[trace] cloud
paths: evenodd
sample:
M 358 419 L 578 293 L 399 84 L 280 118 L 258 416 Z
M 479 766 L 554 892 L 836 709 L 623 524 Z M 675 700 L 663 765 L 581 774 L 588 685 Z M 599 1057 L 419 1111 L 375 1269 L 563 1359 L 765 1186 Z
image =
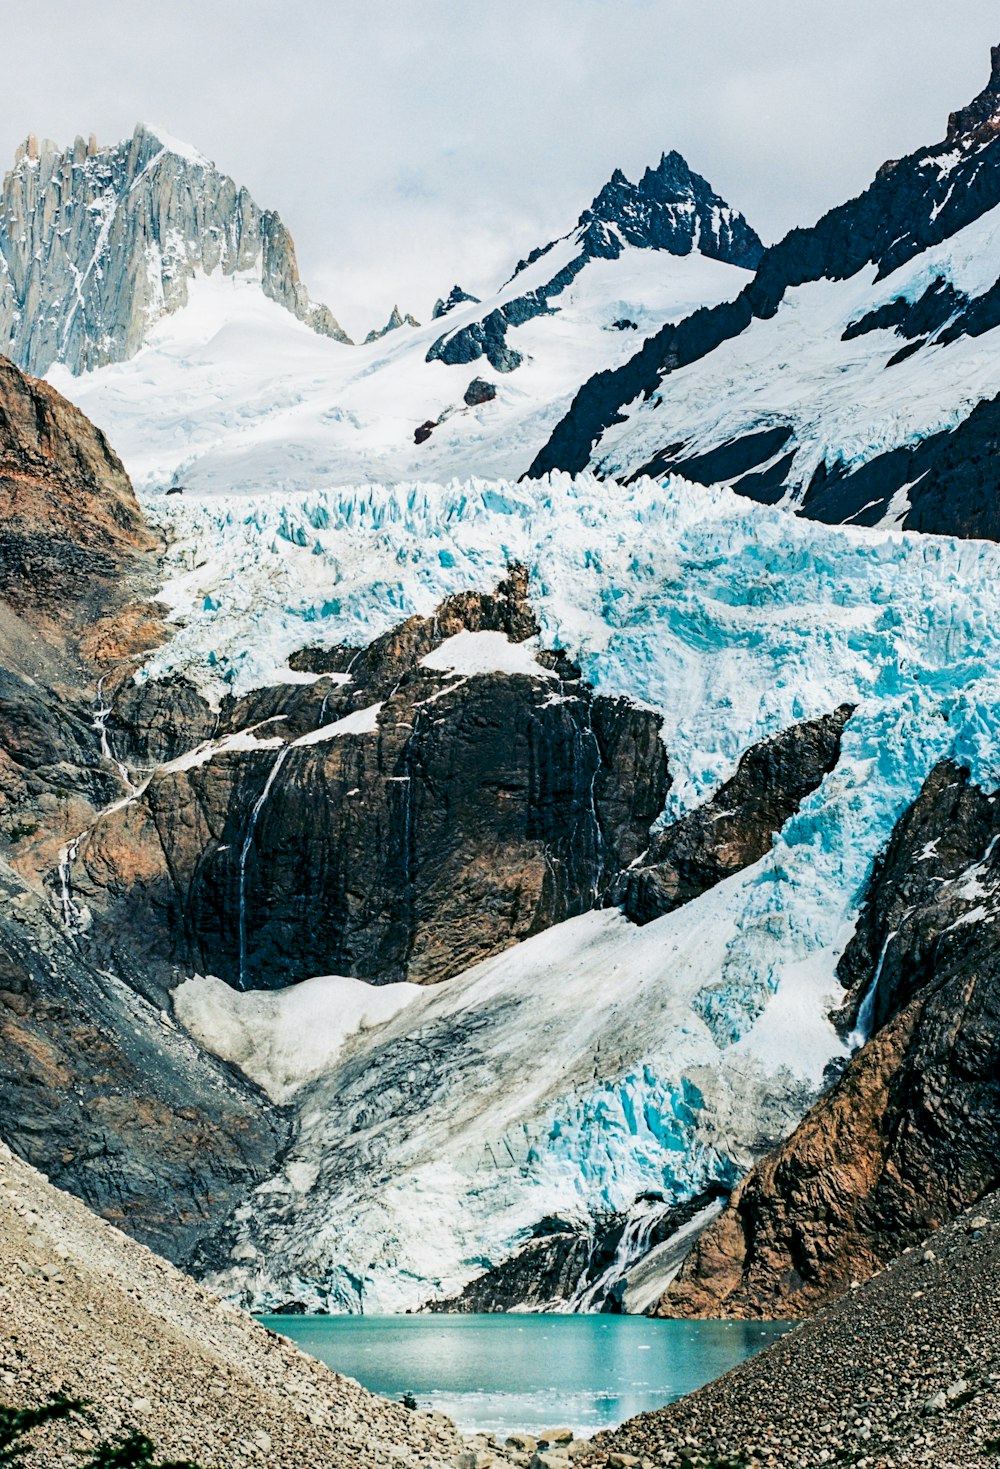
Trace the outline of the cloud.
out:
M 280 7 L 267 0 L 90 0 L 87 6 L 37 0 L 5 16 L 6 75 L 0 158 L 30 130 L 63 141 L 90 131 L 111 142 L 150 116 L 195 144 L 284 218 L 296 238 L 303 274 L 356 334 L 385 319 L 394 301 L 422 317 L 456 279 L 478 294 L 494 285 L 526 250 L 567 229 L 616 165 L 633 176 L 674 146 L 770 239 L 864 187 L 882 160 L 942 136 L 948 111 L 967 100 L 986 80 L 989 44 L 1000 41 L 994 0 L 952 0 L 945 23 L 936 0 L 758 0 L 752 5 L 727 0 L 621 0 L 371 0 L 289 0 Z

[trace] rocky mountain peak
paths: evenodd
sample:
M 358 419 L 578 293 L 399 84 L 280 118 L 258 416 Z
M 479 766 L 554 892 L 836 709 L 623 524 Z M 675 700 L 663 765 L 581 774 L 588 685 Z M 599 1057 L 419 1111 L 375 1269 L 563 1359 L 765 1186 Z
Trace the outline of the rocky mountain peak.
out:
M 464 303 L 478 303 L 479 299 L 467 292 L 456 283 L 451 289 L 446 298 L 439 298 L 435 303 L 432 313 L 432 319 L 437 319 L 447 314 L 457 306 Z
M 983 144 L 1000 133 L 1000 45 L 991 48 L 991 73 L 987 84 L 968 106 L 950 114 L 946 141 L 952 145 L 958 144 L 966 146 Z
M 638 184 L 633 184 L 619 168 L 580 217 L 584 249 L 590 255 L 616 259 L 624 244 L 664 250 L 683 256 L 695 250 L 729 263 L 755 269 L 763 253 L 762 242 L 741 213 L 732 209 L 703 177 L 693 172 L 680 152 L 664 152 L 656 168 L 647 168 Z
M 382 328 L 370 330 L 365 339 L 365 346 L 381 339 L 391 332 L 405 325 L 412 327 L 417 327 L 421 324 L 409 313 L 402 314 L 398 304 L 394 304 L 387 322 Z
M 258 279 L 262 291 L 320 334 L 349 341 L 327 307 L 312 303 L 300 278 L 292 239 L 277 213 L 260 209 L 251 196 L 195 149 L 156 126 L 140 123 L 129 138 L 106 148 L 79 136 L 68 149 L 29 134 L 0 190 L 0 350 L 37 376 L 59 362 L 77 373 L 135 355 L 155 321 L 187 304 L 189 282 L 197 275 L 248 273 Z

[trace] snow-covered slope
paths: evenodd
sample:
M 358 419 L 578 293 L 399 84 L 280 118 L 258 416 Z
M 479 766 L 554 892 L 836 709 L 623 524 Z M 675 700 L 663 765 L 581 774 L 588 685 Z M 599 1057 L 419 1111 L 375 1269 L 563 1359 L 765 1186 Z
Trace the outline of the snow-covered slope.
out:
M 990 82 L 970 107 L 952 116 L 945 140 L 883 167 L 867 192 L 768 250 L 740 299 L 661 331 L 617 372 L 590 379 L 532 467 L 533 473 L 586 468 L 617 477 L 673 471 L 703 483 L 732 483 L 742 494 L 829 522 L 892 524 L 936 532 L 1000 536 L 1000 474 L 996 452 L 1000 414 L 1000 52 L 996 48 Z
M 396 1309 L 453 1292 L 518 1246 L 543 1217 L 587 1219 L 629 1207 L 647 1190 L 678 1201 L 733 1175 L 790 1128 L 822 1086 L 825 1063 L 846 1053 L 826 1015 L 840 996 L 834 967 L 852 931 L 870 865 L 934 762 L 951 753 L 990 788 L 1000 781 L 1000 550 L 991 544 L 814 525 L 717 489 L 645 480 L 627 487 L 560 478 L 540 482 L 401 487 L 252 501 L 156 501 L 178 574 L 167 590 L 184 625 L 147 673 L 178 670 L 246 688 L 275 677 L 288 654 L 302 644 L 358 643 L 463 587 L 490 588 L 512 557 L 525 561 L 544 643 L 565 647 L 600 691 L 629 694 L 659 711 L 674 780 L 668 816 L 690 808 L 729 776 L 740 753 L 764 734 L 853 702 L 838 765 L 783 829 L 767 857 L 693 902 L 638 930 L 613 910 L 583 915 L 417 996 L 384 1025 L 346 1040 L 324 1075 L 307 1055 L 299 1077 L 297 1139 L 281 1170 L 232 1216 L 210 1257 L 221 1287 L 261 1304 L 295 1298 L 337 1309 Z M 272 1055 L 272 1023 L 264 1018 L 254 1053 Z M 286 1033 L 281 1041 L 284 1086 L 296 1086 Z M 207 1008 L 192 1023 L 211 1046 L 213 1022 Z M 217 1044 L 231 1047 L 228 1019 Z
M 561 297 L 558 315 L 543 315 L 517 329 L 524 360 L 517 373 L 499 373 L 484 360 L 472 367 L 425 360 L 442 331 L 439 319 L 420 329 L 403 326 L 377 340 L 349 350 L 310 331 L 262 296 L 253 278 L 211 276 L 191 282 L 187 309 L 159 322 L 136 358 L 75 379 L 62 369 L 50 372 L 51 380 L 109 434 L 138 487 L 154 491 L 176 484 L 197 492 L 287 493 L 351 483 L 474 474 L 516 476 L 527 468 L 536 451 L 566 409 L 582 377 L 628 357 L 638 333 L 613 327 L 617 320 L 634 320 L 645 333 L 700 306 L 735 295 L 746 273 L 696 253 L 683 258 L 629 247 L 618 261 L 595 261 Z M 514 296 L 532 279 L 552 270 L 548 255 L 505 289 L 498 299 Z M 467 407 L 463 398 L 473 377 L 495 386 L 495 398 Z M 478 321 L 483 306 L 473 303 L 454 308 L 446 320 L 455 328 Z M 438 423 L 424 443 L 415 443 L 415 429 L 434 420 Z
M 261 293 L 258 271 L 203 274 L 186 284 L 188 306 L 143 331 L 145 346 L 133 358 L 74 379 L 64 368 L 53 368 L 52 379 L 108 433 L 138 486 L 152 491 L 174 486 L 200 492 L 283 492 L 351 483 L 476 474 L 515 477 L 525 470 L 567 408 L 584 377 L 627 360 L 644 336 L 700 307 L 736 296 L 762 249 L 752 229 L 673 154 L 635 186 L 616 174 L 569 235 L 533 253 L 494 296 L 480 303 L 456 288 L 429 325 L 418 327 L 395 312 L 387 329 L 350 351 L 305 329 Z
M 80 138 L 67 150 L 31 137 L 20 147 L 0 193 L 0 350 L 36 375 L 58 362 L 74 373 L 131 357 L 142 345 L 155 321 L 186 306 L 188 284 L 197 273 L 227 277 L 238 271 L 253 281 L 257 290 L 317 332 L 344 342 L 348 340 L 326 307 L 313 304 L 299 278 L 293 242 L 277 213 L 260 209 L 247 191 L 220 173 L 204 155 L 160 129 L 139 124 L 132 137 L 108 148 Z

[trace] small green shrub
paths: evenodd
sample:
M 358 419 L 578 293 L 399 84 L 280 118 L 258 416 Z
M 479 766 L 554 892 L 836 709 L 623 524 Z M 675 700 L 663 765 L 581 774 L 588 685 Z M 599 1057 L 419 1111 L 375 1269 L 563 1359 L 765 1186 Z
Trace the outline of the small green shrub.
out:
M 38 827 L 37 823 L 25 822 L 18 822 L 11 827 L 8 833 L 9 840 L 11 844 L 15 844 L 24 838 L 33 836 L 38 832 Z
M 126 1438 L 116 1443 L 102 1442 L 90 1457 L 85 1461 L 84 1469 L 198 1469 L 197 1465 L 188 1460 L 155 1463 L 155 1446 L 147 1436 L 133 1430 Z
M 83 1406 L 81 1402 L 58 1395 L 41 1407 L 33 1409 L 16 1409 L 0 1404 L 0 1466 L 20 1466 L 24 1461 L 24 1457 L 31 1447 L 23 1441 L 27 1434 L 37 1427 L 66 1418 L 80 1411 Z
M 33 1409 L 16 1409 L 0 1404 L 0 1469 L 20 1469 L 34 1446 L 26 1442 L 26 1437 L 32 1430 L 83 1412 L 87 1406 L 84 1401 L 57 1396 L 41 1407 Z M 190 1461 L 156 1462 L 154 1442 L 133 1429 L 125 1438 L 115 1442 L 102 1442 L 94 1451 L 80 1451 L 84 1469 L 199 1469 L 198 1465 Z

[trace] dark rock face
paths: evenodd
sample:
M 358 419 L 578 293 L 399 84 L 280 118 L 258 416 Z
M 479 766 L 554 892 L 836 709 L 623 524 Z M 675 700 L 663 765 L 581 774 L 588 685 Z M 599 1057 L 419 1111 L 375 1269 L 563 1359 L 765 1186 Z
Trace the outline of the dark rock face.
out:
M 108 702 L 100 686 L 114 683 L 160 632 L 154 612 L 141 600 L 155 580 L 154 538 L 148 533 L 122 467 L 99 432 L 55 391 L 0 360 L 0 817 L 0 1134 L 15 1151 L 105 1216 L 176 1261 L 185 1260 L 197 1240 L 264 1176 L 286 1139 L 286 1121 L 255 1088 L 197 1050 L 141 993 L 144 979 L 129 959 L 94 966 L 63 923 L 60 885 L 46 896 L 40 878 L 58 869 L 60 850 L 122 792 L 114 761 L 103 754 L 98 713 Z M 181 690 L 165 685 L 150 693 L 134 744 L 150 758 L 161 758 L 185 739 L 196 714 Z
M 446 1300 L 429 1302 L 424 1309 L 430 1313 L 501 1313 L 515 1308 L 541 1310 L 556 1304 L 585 1302 L 585 1309 L 610 1314 L 622 1314 L 627 1268 L 676 1233 L 710 1202 L 727 1194 L 721 1185 L 714 1185 L 677 1207 L 664 1207 L 650 1214 L 649 1223 L 637 1234 L 635 1254 L 622 1251 L 623 1239 L 630 1227 L 628 1214 L 611 1214 L 586 1228 L 582 1223 L 551 1217 L 539 1221 L 528 1240 L 514 1255 L 469 1283 L 459 1296 Z M 619 1262 L 623 1268 L 620 1275 L 614 1267 Z M 653 1197 L 639 1202 L 655 1203 Z
M 991 48 L 991 74 L 987 85 L 967 107 L 952 114 L 949 119 L 946 142 L 952 146 L 981 145 L 990 141 L 1000 132 L 1000 46 Z
M 17 1154 L 46 1172 L 53 1183 L 77 1195 L 97 1212 L 174 1261 L 184 1262 L 199 1238 L 263 1178 L 286 1140 L 287 1118 L 253 1087 L 200 1050 L 121 978 L 88 965 L 52 919 L 46 905 L 0 861 L 0 1113 L 4 1140 Z
M 646 923 L 700 896 L 725 878 L 760 859 L 770 848 L 774 837 L 838 762 L 842 732 L 853 707 L 846 705 L 823 717 L 791 728 L 751 748 L 740 761 L 736 774 L 707 802 L 654 837 L 641 865 L 622 872 L 610 895 L 635 923 Z
M 853 470 L 843 465 L 819 469 L 807 489 L 801 507 L 804 514 L 828 524 L 847 520 L 860 525 L 873 525 L 885 516 L 893 496 L 906 487 L 908 508 L 902 523 L 906 529 L 964 537 L 1000 539 L 1000 397 L 980 402 L 969 416 L 954 429 L 931 435 L 917 444 L 904 446 L 880 455 Z
M 578 1224 L 557 1218 L 548 1218 L 539 1222 L 526 1244 L 508 1260 L 486 1272 L 468 1285 L 460 1295 L 447 1300 L 429 1302 L 425 1309 L 431 1314 L 489 1314 L 506 1312 L 515 1307 L 541 1310 L 555 1302 L 568 1301 L 587 1272 L 594 1252 L 593 1235 Z
M 637 185 L 632 183 L 618 169 L 578 221 L 584 228 L 583 247 L 593 257 L 618 258 L 625 243 L 642 248 L 662 249 L 681 256 L 690 253 L 695 246 L 707 257 L 755 270 L 765 250 L 759 237 L 743 216 L 730 208 L 703 177 L 693 172 L 681 154 L 675 151 L 663 154 L 656 169 L 648 168 Z
M 625 365 L 589 378 L 529 469 L 529 478 L 556 470 L 582 473 L 606 429 L 619 421 L 624 405 L 655 394 L 670 374 L 705 357 L 746 330 L 754 320 L 774 317 L 788 290 L 810 281 L 848 279 L 867 265 L 874 265 L 879 280 L 1000 204 L 1000 96 L 995 54 L 992 81 L 969 108 L 951 118 L 947 140 L 884 166 L 865 193 L 830 212 L 811 229 L 797 229 L 762 254 L 754 277 L 735 301 L 700 310 L 680 323 L 664 325 Z M 891 495 L 918 478 L 905 528 L 964 535 L 996 536 L 996 477 L 989 458 L 995 404 L 983 402 L 977 423 L 969 419 L 954 431 L 880 457 L 853 473 L 842 465 L 821 470 L 797 507 L 803 514 L 829 522 L 872 523 L 885 515 Z M 1000 323 L 1000 284 L 971 301 L 939 278 L 913 303 L 899 299 L 847 326 L 846 338 L 893 328 L 905 345 L 889 362 L 889 370 L 912 353 L 989 331 Z M 749 472 L 770 457 L 751 458 L 767 429 L 692 456 L 665 418 L 663 447 L 637 473 L 678 473 L 703 483 L 744 475 L 734 489 L 767 503 L 777 502 L 794 483 L 795 444 L 789 437 L 787 457 L 759 474 Z M 721 463 L 727 456 L 747 461 L 727 474 Z M 959 156 L 948 168 L 941 168 L 941 156 L 952 150 Z M 981 461 L 965 471 L 963 465 L 973 456 Z
M 86 941 L 101 955 L 124 944 L 166 982 L 170 966 L 207 970 L 240 985 L 278 987 L 318 973 L 349 973 L 375 982 L 439 980 L 551 924 L 595 906 L 616 874 L 642 851 L 668 785 L 666 762 L 655 717 L 625 701 L 595 696 L 564 657 L 551 654 L 535 675 L 485 672 L 459 676 L 423 667 L 420 660 L 456 631 L 497 631 L 518 642 L 537 631 L 517 569 L 495 595 L 452 597 L 432 619 L 413 618 L 354 656 L 349 682 L 270 690 L 223 709 L 215 738 L 271 720 L 259 732 L 279 742 L 272 748 L 221 752 L 199 764 L 154 775 L 139 799 L 109 814 L 82 842 L 72 873 L 74 900 L 92 909 L 96 922 Z M 117 748 L 131 761 L 130 740 L 148 752 L 150 718 L 143 689 L 129 691 L 125 720 L 112 723 Z M 362 727 L 312 742 L 310 733 L 364 710 L 372 711 Z M 160 738 L 163 754 L 175 747 L 168 725 Z M 194 706 L 195 725 L 203 732 L 203 711 Z
M 859 1019 L 871 1037 L 787 1142 L 758 1165 L 736 1189 L 730 1207 L 702 1238 L 660 1307 L 664 1314 L 799 1315 L 831 1299 L 1000 1185 L 997 1143 L 1000 1121 L 1000 804 L 970 785 L 967 772 L 945 762 L 930 775 L 916 803 L 903 815 L 872 877 L 864 913 L 842 962 L 841 975 L 851 994 L 841 1023 L 848 1028 Z
M 469 407 L 479 406 L 495 399 L 497 395 L 496 385 L 476 376 L 470 383 L 463 396 L 464 403 Z
M 457 306 L 466 303 L 478 303 L 479 299 L 463 290 L 458 284 L 454 285 L 446 298 L 437 300 L 432 311 L 432 319 L 438 319 L 447 314 Z
M 667 444 L 654 458 L 629 477 L 630 482 L 645 475 L 656 476 L 676 473 L 695 483 L 709 485 L 744 477 L 744 484 L 750 471 L 769 462 L 787 443 L 793 431 L 789 425 L 754 432 L 726 442 L 703 454 L 685 455 L 683 443 Z M 740 480 L 733 487 L 739 490 Z
M 706 180 L 692 171 L 679 153 L 664 154 L 656 170 L 648 168 L 637 186 L 618 169 L 578 220 L 576 229 L 580 253 L 553 275 L 550 281 L 496 308 L 482 320 L 436 340 L 426 358 L 451 364 L 470 363 L 484 356 L 498 372 L 513 372 L 524 359 L 507 341 L 507 329 L 558 309 L 550 302 L 568 288 L 591 259 L 617 259 L 626 245 L 688 256 L 696 246 L 704 255 L 752 270 L 764 253 L 761 241 L 744 218 L 716 194 Z M 516 268 L 512 280 L 547 254 L 559 240 L 531 252 Z

